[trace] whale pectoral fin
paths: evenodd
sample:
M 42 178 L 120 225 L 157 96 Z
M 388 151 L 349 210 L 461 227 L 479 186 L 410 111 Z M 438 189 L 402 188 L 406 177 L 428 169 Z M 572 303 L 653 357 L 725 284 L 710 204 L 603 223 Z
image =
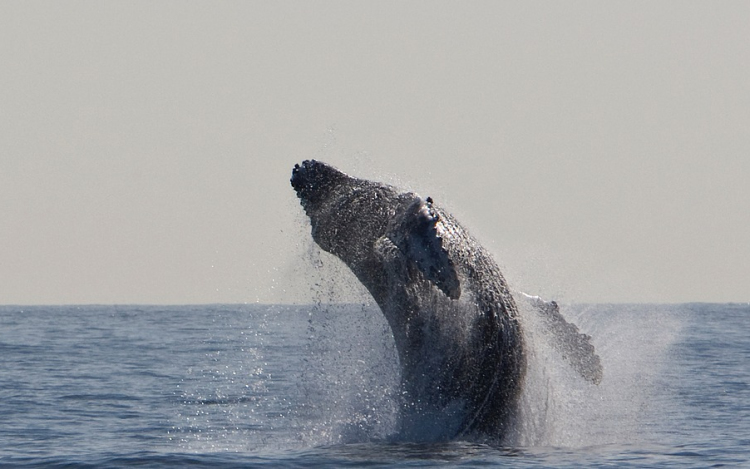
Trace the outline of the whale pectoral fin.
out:
M 460 298 L 461 292 L 460 282 L 455 266 L 443 244 L 443 240 L 438 231 L 438 224 L 441 223 L 439 215 L 432 207 L 432 201 L 428 198 L 426 202 L 417 196 L 407 210 L 405 216 L 397 226 L 393 227 L 386 236 L 397 246 L 406 259 L 414 264 L 427 280 L 431 282 L 448 297 L 454 300 Z
M 539 297 L 527 295 L 522 293 L 533 307 L 539 312 L 545 327 L 553 339 L 551 345 L 560 352 L 565 360 L 585 379 L 595 384 L 599 384 L 603 376 L 603 368 L 599 357 L 590 341 L 591 337 L 580 332 L 577 326 L 566 321 L 560 312 L 558 304 L 554 301 L 547 302 Z

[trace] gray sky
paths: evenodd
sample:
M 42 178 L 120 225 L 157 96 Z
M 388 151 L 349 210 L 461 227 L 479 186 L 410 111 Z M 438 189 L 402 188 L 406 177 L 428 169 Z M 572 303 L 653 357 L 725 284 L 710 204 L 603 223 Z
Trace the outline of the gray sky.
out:
M 310 291 L 303 267 L 308 231 L 288 180 L 293 164 L 309 157 L 327 161 L 354 175 L 383 180 L 432 196 L 456 215 L 495 256 L 513 287 L 567 301 L 750 301 L 750 2 L 224 2 L 90 2 L 0 2 L 0 304 L 272 302 L 309 301 Z

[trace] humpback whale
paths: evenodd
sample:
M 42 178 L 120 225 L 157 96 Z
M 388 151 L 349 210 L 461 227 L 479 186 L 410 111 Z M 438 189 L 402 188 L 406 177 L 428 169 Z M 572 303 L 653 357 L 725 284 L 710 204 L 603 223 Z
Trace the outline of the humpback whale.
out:
M 514 298 L 496 263 L 456 219 L 432 200 L 385 184 L 352 177 L 321 161 L 307 160 L 293 167 L 291 183 L 310 222 L 312 238 L 323 249 L 343 261 L 370 293 L 384 315 L 392 331 L 401 367 L 401 433 L 417 438 L 421 428 L 434 427 L 433 439 L 475 437 L 500 441 L 507 434 L 516 414 L 526 368 L 526 355 L 521 318 Z M 597 383 L 601 378 L 601 366 L 587 337 L 562 318 L 556 304 L 536 299 L 534 304 L 547 316 L 550 329 L 562 332 L 570 362 L 588 380 Z

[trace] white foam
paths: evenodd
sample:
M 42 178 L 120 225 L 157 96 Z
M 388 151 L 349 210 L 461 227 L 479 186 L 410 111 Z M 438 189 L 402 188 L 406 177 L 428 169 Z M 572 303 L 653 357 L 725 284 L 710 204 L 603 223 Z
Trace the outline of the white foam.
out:
M 604 378 L 598 386 L 585 381 L 563 359 L 550 344 L 551 338 L 545 335 L 535 308 L 521 299 L 518 305 L 524 321 L 528 360 L 528 369 L 521 401 L 520 414 L 511 443 L 522 446 L 578 447 L 607 444 L 625 444 L 648 440 L 648 430 L 658 386 L 660 370 L 667 362 L 669 348 L 680 334 L 681 324 L 677 316 L 665 308 L 621 305 L 601 305 L 561 308 L 561 312 L 591 336 L 604 368 Z

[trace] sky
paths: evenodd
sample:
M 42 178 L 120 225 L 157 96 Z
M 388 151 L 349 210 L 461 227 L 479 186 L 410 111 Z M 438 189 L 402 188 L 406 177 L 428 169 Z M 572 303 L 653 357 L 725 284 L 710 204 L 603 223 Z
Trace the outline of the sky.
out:
M 431 197 L 454 214 L 494 256 L 513 288 L 566 302 L 750 302 L 750 3 L 729 1 L 417 2 L 185 2 L 31 1 L 0 4 L 0 304 L 281 303 L 310 301 L 309 228 L 289 182 L 292 165 L 310 157 L 325 161 L 352 175 L 387 182 Z

